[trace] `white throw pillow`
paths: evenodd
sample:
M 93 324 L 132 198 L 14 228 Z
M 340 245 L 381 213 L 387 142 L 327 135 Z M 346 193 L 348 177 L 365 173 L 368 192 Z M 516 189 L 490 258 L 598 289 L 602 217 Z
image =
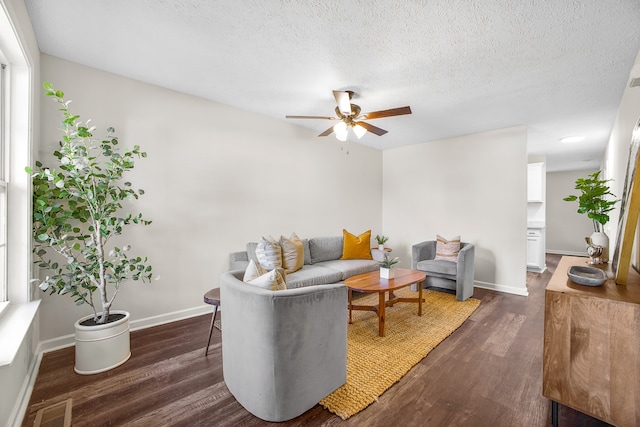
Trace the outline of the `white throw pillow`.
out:
M 247 282 L 254 279 L 259 277 L 268 272 L 265 268 L 256 263 L 251 259 L 246 269 L 243 278 L 243 282 Z
M 256 249 L 256 257 L 260 265 L 268 270 L 272 270 L 278 268 L 282 268 L 282 253 L 280 245 L 270 236 L 266 240 L 263 236 L 258 243 Z
M 248 284 L 262 288 L 268 290 L 276 291 L 279 290 L 286 290 L 286 284 L 284 278 L 279 270 L 272 270 L 254 279 L 247 281 Z

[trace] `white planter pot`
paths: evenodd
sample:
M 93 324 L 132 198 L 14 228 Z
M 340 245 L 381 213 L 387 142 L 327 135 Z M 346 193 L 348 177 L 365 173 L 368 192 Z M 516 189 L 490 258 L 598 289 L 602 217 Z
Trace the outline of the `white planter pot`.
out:
M 594 232 L 590 237 L 593 245 L 601 246 L 603 248 L 601 256 L 599 258 L 601 263 L 607 263 L 609 260 L 609 239 L 607 235 L 603 232 Z
M 384 244 L 379 244 L 378 249 L 378 250 L 383 251 L 384 251 Z
M 380 277 L 382 278 L 389 279 L 393 279 L 394 277 L 394 270 L 392 269 L 380 267 Z
M 80 324 L 84 321 L 93 318 L 93 314 L 75 321 L 75 372 L 84 375 L 95 374 L 109 370 L 121 365 L 129 359 L 131 355 L 130 349 L 129 312 L 112 310 L 110 314 L 125 314 L 123 318 L 111 323 L 93 326 L 84 326 Z

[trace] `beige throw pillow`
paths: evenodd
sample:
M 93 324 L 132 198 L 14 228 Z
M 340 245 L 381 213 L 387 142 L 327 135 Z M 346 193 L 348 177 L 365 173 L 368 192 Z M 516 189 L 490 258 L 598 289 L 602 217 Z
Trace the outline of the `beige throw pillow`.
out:
M 459 252 L 461 247 L 460 236 L 457 236 L 450 240 L 448 240 L 441 236 L 437 234 L 436 243 L 436 253 L 435 260 L 444 260 L 453 262 L 457 262 Z
M 282 250 L 282 266 L 287 274 L 292 273 L 301 269 L 304 263 L 304 249 L 302 240 L 294 233 L 288 239 L 281 235 L 279 243 Z
M 287 290 L 285 280 L 279 270 L 272 270 L 258 277 L 253 279 L 246 282 L 251 285 L 259 287 L 263 289 L 275 291 L 282 290 Z
M 263 236 L 258 243 L 256 249 L 256 257 L 260 265 L 268 270 L 272 270 L 278 268 L 282 268 L 282 257 L 280 245 L 270 236 L 266 240 Z

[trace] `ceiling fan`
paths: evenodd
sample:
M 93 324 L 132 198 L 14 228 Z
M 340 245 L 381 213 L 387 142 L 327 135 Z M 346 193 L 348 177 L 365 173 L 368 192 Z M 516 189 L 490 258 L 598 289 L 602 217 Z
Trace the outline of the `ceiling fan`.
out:
M 335 109 L 337 117 L 321 116 L 301 116 L 287 115 L 286 119 L 308 119 L 339 120 L 340 122 L 318 135 L 320 137 L 327 136 L 335 132 L 338 140 L 342 141 L 346 141 L 349 127 L 351 127 L 358 138 L 361 138 L 367 131 L 379 136 L 386 134 L 386 130 L 380 128 L 363 121 L 374 119 L 411 114 L 412 112 L 409 106 L 402 107 L 365 113 L 361 113 L 361 107 L 350 102 L 354 94 L 354 91 L 338 91 L 334 90 L 333 92 L 337 105 Z

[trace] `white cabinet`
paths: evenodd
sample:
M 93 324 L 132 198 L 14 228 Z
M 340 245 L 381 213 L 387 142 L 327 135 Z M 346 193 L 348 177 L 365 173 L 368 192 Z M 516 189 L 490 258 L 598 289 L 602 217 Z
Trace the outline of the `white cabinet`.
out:
M 528 228 L 527 233 L 527 270 L 535 272 L 542 272 L 546 269 L 545 256 L 545 236 L 543 228 Z
M 543 189 L 544 183 L 544 163 L 528 163 L 527 186 L 527 198 L 528 202 L 544 202 L 544 193 Z

